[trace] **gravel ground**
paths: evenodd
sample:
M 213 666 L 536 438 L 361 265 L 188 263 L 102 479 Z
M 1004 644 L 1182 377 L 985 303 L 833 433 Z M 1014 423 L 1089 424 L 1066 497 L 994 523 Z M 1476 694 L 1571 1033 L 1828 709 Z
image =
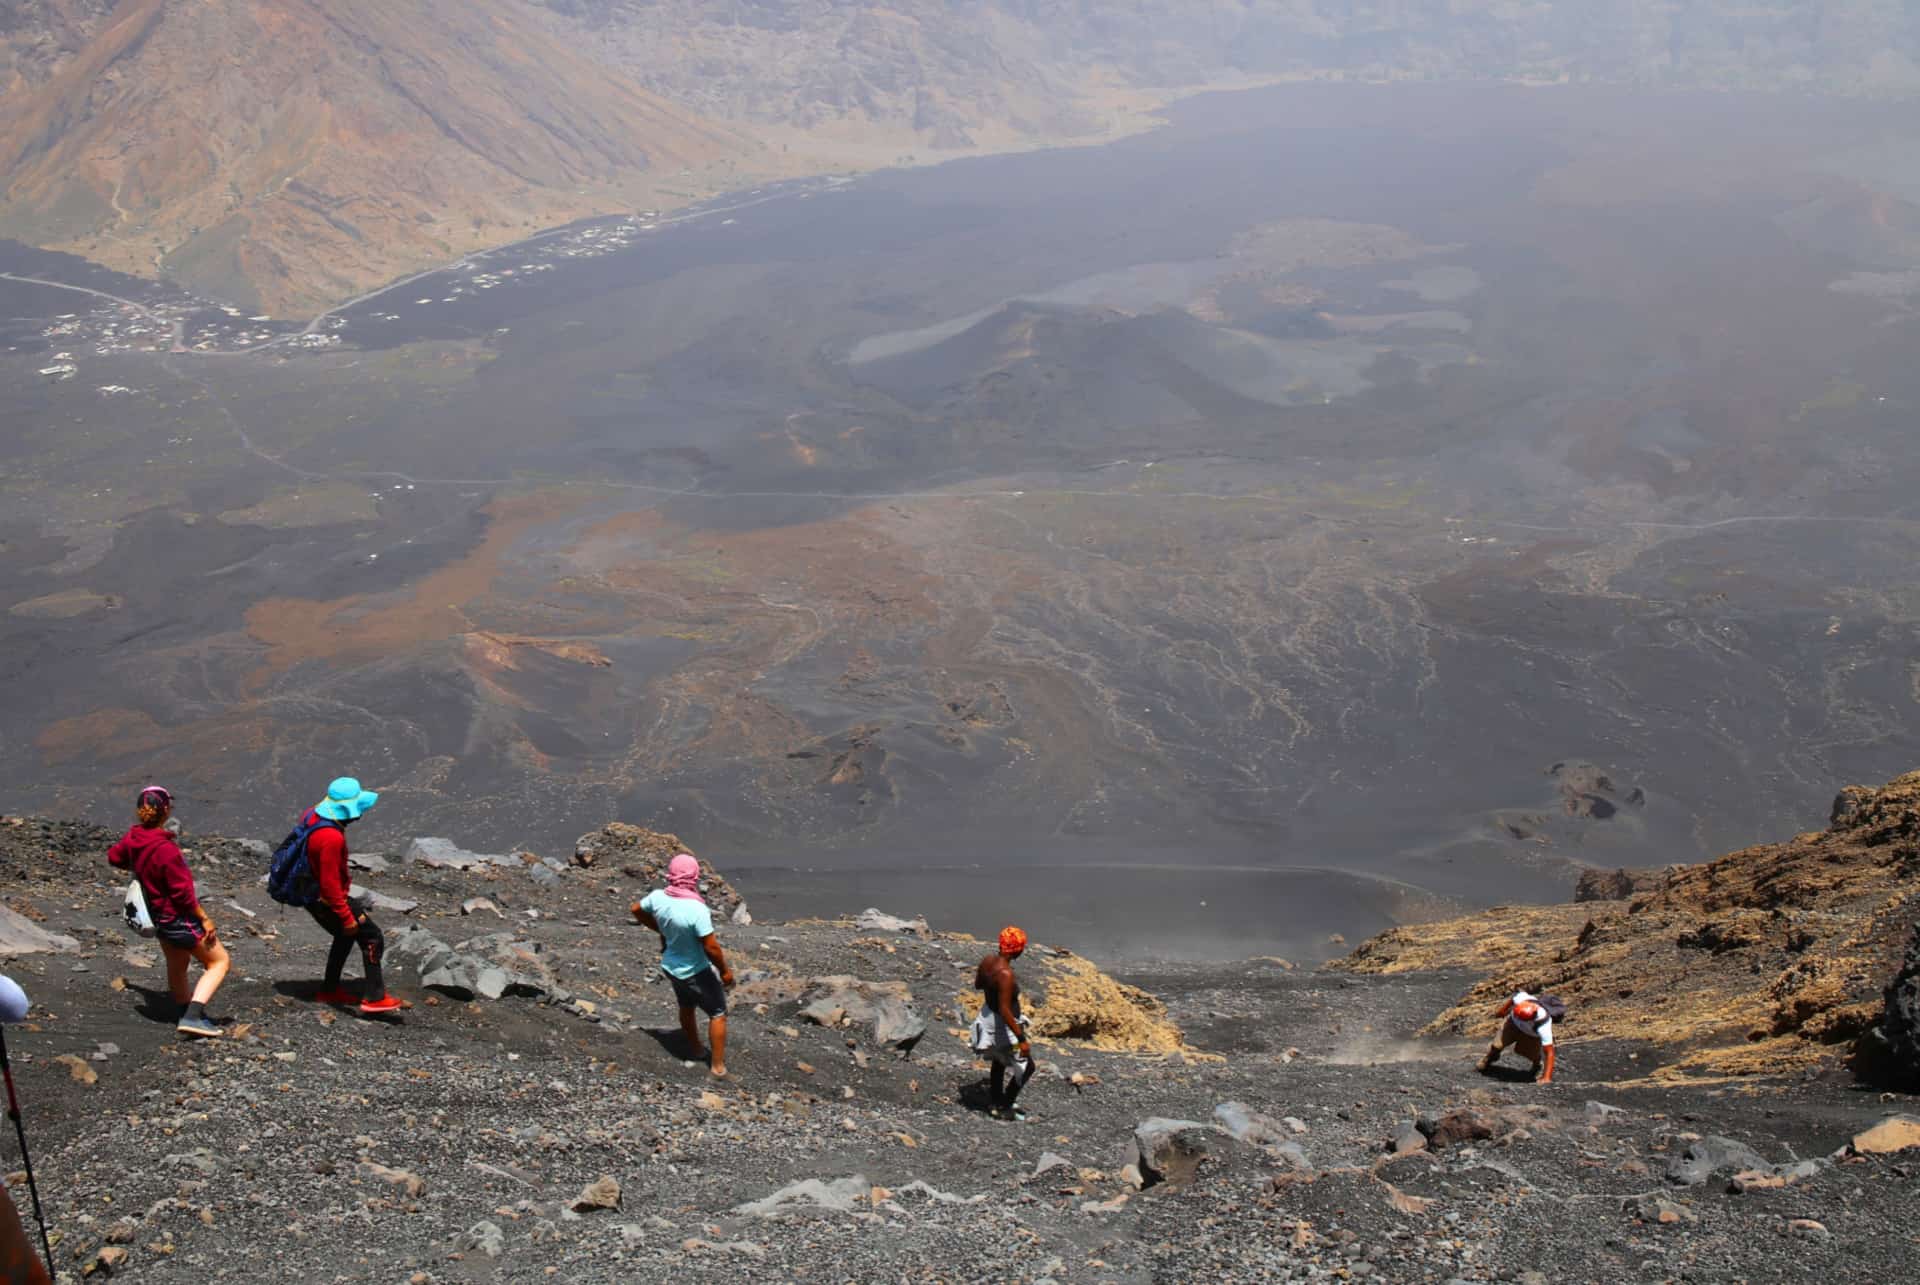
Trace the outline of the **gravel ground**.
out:
M 1903 1279 L 1914 1262 L 1920 1153 L 1847 1156 L 1848 1139 L 1888 1114 L 1920 1110 L 1833 1076 L 1681 1085 L 1648 1082 L 1649 1050 L 1565 1032 L 1559 1080 L 1551 1087 L 1473 1073 L 1474 1048 L 1405 1038 L 1466 988 L 1460 976 L 1360 978 L 1253 961 L 1214 965 L 1100 961 L 1119 978 L 1158 994 L 1194 1051 L 1152 1057 L 1049 1042 L 1021 1124 L 985 1116 L 957 1005 L 984 945 L 948 936 L 825 923 L 722 927 L 738 974 L 728 1082 L 682 1059 L 652 936 L 625 921 L 636 888 L 617 871 L 434 870 L 402 865 L 363 878 L 384 895 L 419 901 L 413 913 L 376 912 L 392 940 L 411 922 L 451 945 L 509 930 L 547 993 L 467 1002 L 431 988 L 396 959 L 390 981 L 415 1007 L 380 1020 L 313 1004 L 325 938 L 264 898 L 258 858 L 233 842 L 188 839 L 201 893 L 235 956 L 235 973 L 212 1007 L 227 1038 L 183 1044 L 162 1014 L 157 950 L 123 930 L 103 830 L 17 818 L 0 824 L 5 903 L 79 945 L 8 962 L 36 1004 L 32 1022 L 7 1033 L 60 1269 L 156 1280 L 749 1280 L 1676 1280 Z M 906 1058 L 863 1026 L 821 1026 L 802 1017 L 794 983 L 829 975 L 906 983 L 929 1028 Z M 1689 1187 L 1667 1176 L 1678 1157 L 1716 1137 L 1747 1144 L 1771 1167 L 1832 1158 L 1780 1185 L 1729 1191 L 1731 1168 Z M 1154 1117 L 1186 1121 L 1162 1181 L 1135 1187 L 1136 1126 Z M 1229 1101 L 1248 1107 L 1256 1125 L 1246 1141 L 1209 1125 Z M 462 916 L 460 903 L 479 895 L 500 909 Z M 1037 945 L 1021 968 L 1032 978 L 1052 945 Z

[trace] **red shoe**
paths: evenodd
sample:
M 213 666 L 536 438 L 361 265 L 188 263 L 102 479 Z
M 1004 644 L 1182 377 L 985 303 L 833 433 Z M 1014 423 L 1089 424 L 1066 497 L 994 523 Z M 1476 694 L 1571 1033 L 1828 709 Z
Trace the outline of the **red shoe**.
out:
M 354 995 L 341 987 L 335 987 L 317 992 L 313 997 L 314 1002 L 318 1003 L 338 1006 L 351 1004 L 356 1002 Z
M 393 1012 L 408 1006 L 406 1002 L 395 996 L 388 994 L 378 999 L 364 1001 L 359 1006 L 359 1011 L 364 1014 L 383 1014 Z

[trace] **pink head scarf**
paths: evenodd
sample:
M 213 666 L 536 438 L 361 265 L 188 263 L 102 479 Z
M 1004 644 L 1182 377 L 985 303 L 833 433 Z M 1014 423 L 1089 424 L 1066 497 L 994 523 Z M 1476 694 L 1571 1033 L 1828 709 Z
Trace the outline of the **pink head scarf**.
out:
M 666 894 L 672 897 L 704 901 L 698 888 L 700 869 L 698 862 L 691 854 L 682 853 L 673 857 L 668 865 Z

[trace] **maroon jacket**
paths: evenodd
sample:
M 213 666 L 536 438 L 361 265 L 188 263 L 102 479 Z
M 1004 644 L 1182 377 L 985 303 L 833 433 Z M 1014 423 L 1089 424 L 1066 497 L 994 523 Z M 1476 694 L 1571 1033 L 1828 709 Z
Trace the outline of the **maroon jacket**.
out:
M 357 918 L 349 902 L 348 894 L 352 881 L 348 861 L 349 851 L 343 829 L 337 823 L 319 826 L 309 834 L 307 845 L 307 863 L 318 884 L 318 904 L 330 910 L 343 926 L 353 924 Z M 302 819 L 302 824 L 308 824 L 317 817 L 311 810 Z
M 141 886 L 152 920 L 157 924 L 172 921 L 199 922 L 201 912 L 194 881 L 174 837 L 164 829 L 135 825 L 109 849 L 108 860 L 114 866 L 131 870 Z

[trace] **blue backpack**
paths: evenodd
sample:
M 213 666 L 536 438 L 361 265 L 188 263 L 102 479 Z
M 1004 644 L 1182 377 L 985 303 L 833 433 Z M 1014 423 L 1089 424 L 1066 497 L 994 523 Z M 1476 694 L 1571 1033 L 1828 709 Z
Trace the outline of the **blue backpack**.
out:
M 342 830 L 338 823 L 315 814 L 310 821 L 303 819 L 286 837 L 271 856 L 266 890 L 272 899 L 283 904 L 298 907 L 310 906 L 318 900 L 319 890 L 307 858 L 308 839 L 315 830 L 325 827 Z

